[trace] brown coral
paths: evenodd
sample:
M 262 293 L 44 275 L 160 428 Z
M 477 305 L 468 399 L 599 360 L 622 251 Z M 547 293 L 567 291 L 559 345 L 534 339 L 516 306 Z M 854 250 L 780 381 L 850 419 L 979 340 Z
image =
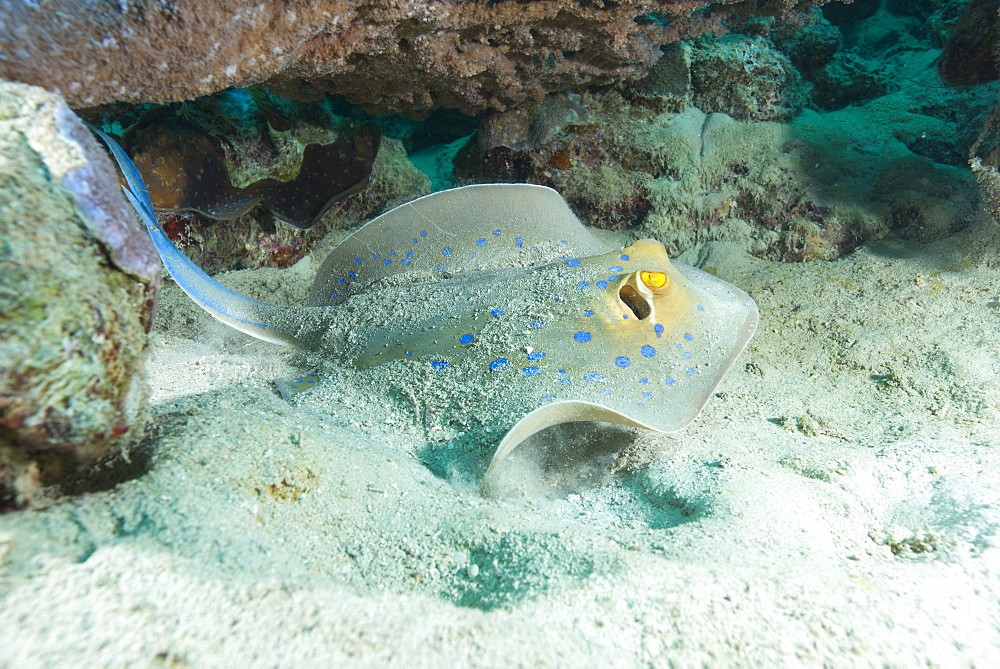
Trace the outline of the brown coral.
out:
M 419 113 L 444 106 L 471 112 L 504 107 L 542 98 L 548 92 L 636 77 L 660 55 L 659 46 L 708 32 L 723 33 L 722 19 L 737 13 L 796 15 L 825 0 L 700 1 L 624 0 L 613 2 L 573 0 L 383 0 L 303 0 L 299 2 L 232 0 L 178 0 L 168 3 L 79 3 L 74 0 L 54 0 L 38 4 L 1 0 L 4 18 L 0 38 L 0 77 L 41 85 L 63 95 L 73 107 L 89 107 L 112 101 L 179 101 L 234 87 L 263 83 L 280 93 L 308 96 L 327 91 L 341 94 L 375 112 Z

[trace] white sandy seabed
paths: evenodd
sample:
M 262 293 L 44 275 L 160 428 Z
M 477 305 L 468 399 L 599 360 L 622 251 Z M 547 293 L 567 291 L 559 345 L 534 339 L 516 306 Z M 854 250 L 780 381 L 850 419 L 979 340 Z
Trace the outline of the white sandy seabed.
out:
M 285 402 L 269 382 L 298 367 L 289 351 L 224 330 L 170 285 L 164 292 L 151 363 L 155 425 L 146 443 L 130 455 L 139 475 L 119 484 L 0 518 L 0 663 L 4 666 L 298 666 L 307 665 L 480 666 L 995 666 L 1000 660 L 1000 272 L 969 256 L 979 242 L 967 233 L 933 245 L 875 242 L 838 261 L 787 265 L 756 260 L 725 244 L 702 247 L 699 262 L 751 293 L 761 307 L 761 330 L 697 421 L 678 436 L 642 436 L 660 455 L 638 471 L 552 499 L 484 500 L 469 469 L 442 467 L 451 449 L 462 463 L 461 426 L 428 430 L 411 408 L 345 381 L 328 402 Z M 224 278 L 230 285 L 289 298 L 312 266 L 307 261 L 280 278 L 275 271 L 236 272 Z

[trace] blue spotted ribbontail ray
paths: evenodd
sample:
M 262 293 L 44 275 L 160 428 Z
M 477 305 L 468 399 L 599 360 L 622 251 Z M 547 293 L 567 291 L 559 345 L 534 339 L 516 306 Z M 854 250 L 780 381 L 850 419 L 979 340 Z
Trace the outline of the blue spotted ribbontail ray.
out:
M 546 187 L 518 184 L 468 186 L 431 194 L 400 206 L 372 220 L 342 242 L 323 263 L 314 282 L 307 306 L 283 306 L 254 300 L 231 291 L 207 276 L 172 244 L 157 223 L 138 172 L 118 146 L 103 134 L 129 184 L 126 194 L 147 227 L 169 273 L 193 300 L 221 322 L 267 341 L 320 350 L 360 370 L 381 370 L 421 381 L 410 385 L 439 397 L 451 393 L 451 409 L 468 413 L 494 433 L 504 434 L 481 484 L 482 492 L 495 495 L 505 460 L 530 436 L 550 426 L 577 421 L 601 421 L 668 433 L 679 431 L 694 420 L 756 330 L 758 307 L 745 292 L 703 271 L 670 261 L 662 244 L 646 239 L 616 251 L 585 229 L 558 193 Z M 304 376 L 280 383 L 284 397 L 320 382 Z

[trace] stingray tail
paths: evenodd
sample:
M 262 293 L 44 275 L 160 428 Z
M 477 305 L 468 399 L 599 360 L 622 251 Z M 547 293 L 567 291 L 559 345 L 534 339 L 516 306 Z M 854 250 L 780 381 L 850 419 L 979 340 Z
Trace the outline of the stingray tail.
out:
M 249 298 L 233 291 L 215 281 L 199 268 L 172 243 L 157 221 L 148 191 L 136 166 L 120 146 L 108 135 L 95 128 L 94 132 L 101 138 L 111 151 L 128 184 L 122 190 L 146 227 L 166 269 L 184 292 L 211 315 L 224 323 L 253 336 L 274 343 L 310 348 L 318 347 L 327 328 L 323 321 L 323 310 L 319 308 L 282 306 Z

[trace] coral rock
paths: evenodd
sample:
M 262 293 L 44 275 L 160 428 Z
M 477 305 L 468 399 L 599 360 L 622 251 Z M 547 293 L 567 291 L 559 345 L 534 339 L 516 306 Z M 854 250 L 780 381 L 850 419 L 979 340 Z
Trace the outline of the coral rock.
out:
M 143 431 L 147 386 L 143 368 L 147 332 L 151 325 L 159 286 L 160 264 L 154 248 L 118 188 L 116 169 L 85 127 L 59 97 L 36 87 L 0 82 L 0 372 L 0 509 L 27 504 L 39 486 L 51 484 L 113 449 L 127 444 Z
M 702 2 L 623 0 L 619 2 L 583 2 L 576 0 L 466 0 L 421 1 L 303 0 L 296 2 L 233 0 L 178 0 L 167 3 L 80 3 L 75 0 L 53 0 L 42 4 L 0 0 L 2 19 L 0 34 L 0 77 L 41 85 L 61 93 L 74 107 L 89 107 L 112 101 L 163 102 L 190 99 L 232 87 L 263 84 L 280 94 L 313 95 L 327 91 L 341 94 L 375 112 L 420 113 L 443 106 L 472 113 L 537 100 L 549 92 L 637 77 L 660 56 L 659 47 L 706 33 L 723 34 L 723 21 L 737 13 L 800 15 L 824 0 L 781 0 Z
M 801 77 L 788 58 L 779 52 L 767 40 L 760 38 L 753 39 L 738 35 L 730 35 L 720 39 L 704 39 L 697 42 L 692 52 L 691 73 L 694 105 L 705 112 L 721 112 L 739 120 L 790 120 L 803 108 L 807 99 L 807 91 Z

